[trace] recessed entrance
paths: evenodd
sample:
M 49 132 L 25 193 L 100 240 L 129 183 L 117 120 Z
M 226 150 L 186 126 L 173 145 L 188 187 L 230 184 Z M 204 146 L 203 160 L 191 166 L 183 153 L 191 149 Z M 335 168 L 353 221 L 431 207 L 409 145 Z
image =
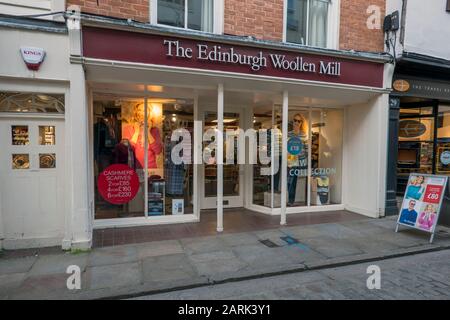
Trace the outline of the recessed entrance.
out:
M 225 135 L 227 132 L 232 139 L 238 134 L 238 130 L 244 127 L 244 109 L 226 108 L 224 115 L 224 159 L 223 180 L 223 204 L 224 208 L 235 208 L 244 206 L 244 165 L 238 163 L 238 143 L 227 143 Z M 217 175 L 216 152 L 209 150 L 210 143 L 203 141 L 203 152 L 206 156 L 210 155 L 204 162 L 202 171 L 203 175 L 203 195 L 201 205 L 201 209 L 212 209 L 217 207 Z M 203 125 L 203 133 L 207 135 L 209 134 L 213 135 L 217 129 L 217 111 L 210 109 L 201 109 L 201 117 Z M 227 160 L 227 154 L 229 159 Z

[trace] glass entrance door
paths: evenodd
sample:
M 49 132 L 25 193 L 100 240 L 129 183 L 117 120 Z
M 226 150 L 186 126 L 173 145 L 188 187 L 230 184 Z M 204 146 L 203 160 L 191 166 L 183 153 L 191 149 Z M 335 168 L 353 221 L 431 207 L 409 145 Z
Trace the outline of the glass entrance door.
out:
M 242 164 L 238 164 L 238 148 L 245 148 L 245 146 L 239 146 L 237 137 L 239 128 L 242 128 L 243 113 L 239 110 L 232 110 L 234 111 L 224 113 L 224 134 L 223 185 L 223 205 L 225 208 L 230 207 L 243 207 L 243 186 L 244 168 Z M 204 155 L 210 155 L 204 157 L 203 172 L 203 186 L 202 209 L 211 209 L 217 207 L 217 170 L 215 150 L 211 146 L 214 141 L 214 137 L 208 142 L 203 142 Z M 216 111 L 202 110 L 203 130 L 204 134 L 213 135 L 217 127 L 217 115 Z M 228 139 L 225 137 L 228 131 Z M 230 139 L 234 139 L 233 143 Z

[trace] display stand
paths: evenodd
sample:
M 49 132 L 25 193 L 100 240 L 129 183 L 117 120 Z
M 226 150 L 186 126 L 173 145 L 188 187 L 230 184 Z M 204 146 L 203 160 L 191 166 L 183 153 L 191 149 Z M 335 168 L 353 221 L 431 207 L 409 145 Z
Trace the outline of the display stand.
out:
M 409 178 L 396 226 L 395 231 L 397 234 L 400 225 L 430 233 L 430 243 L 433 242 L 436 228 L 445 195 L 449 177 L 445 176 L 429 175 L 417 173 L 412 173 Z
M 164 179 L 157 179 L 149 180 L 148 197 L 148 215 L 152 216 L 165 215 L 165 183 Z

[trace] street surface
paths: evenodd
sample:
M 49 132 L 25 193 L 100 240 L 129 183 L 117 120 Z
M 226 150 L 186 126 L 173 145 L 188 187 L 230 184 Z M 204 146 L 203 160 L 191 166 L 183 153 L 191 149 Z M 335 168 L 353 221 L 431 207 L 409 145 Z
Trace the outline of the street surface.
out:
M 386 299 L 450 299 L 450 250 L 416 255 L 368 263 L 315 271 L 309 271 L 272 277 L 228 283 L 137 298 L 146 300 L 157 299 L 246 299 Z M 369 265 L 378 265 L 381 270 L 381 288 L 372 290 L 367 289 L 367 278 L 372 274 L 366 274 Z

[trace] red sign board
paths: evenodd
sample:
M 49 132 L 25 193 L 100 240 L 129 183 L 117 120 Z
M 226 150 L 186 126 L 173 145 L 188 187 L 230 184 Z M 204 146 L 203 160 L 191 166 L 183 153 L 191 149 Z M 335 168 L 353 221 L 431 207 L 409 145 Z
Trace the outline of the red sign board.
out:
M 98 178 L 98 189 L 100 194 L 107 202 L 118 205 L 127 203 L 134 199 L 139 189 L 139 179 L 137 173 L 127 165 L 120 164 L 116 164 L 110 166 L 101 173 Z
M 427 185 L 425 192 L 423 201 L 429 203 L 438 204 L 441 202 L 441 198 L 443 194 L 443 186 L 433 185 Z
M 179 38 L 173 36 L 126 31 L 84 26 L 83 31 L 83 56 L 89 58 L 156 65 L 227 72 L 254 75 L 343 84 L 383 88 L 383 78 L 384 64 L 370 61 L 364 61 L 347 58 L 336 57 L 314 54 L 308 54 L 289 50 L 273 49 L 251 46 L 227 44 L 206 40 Z

